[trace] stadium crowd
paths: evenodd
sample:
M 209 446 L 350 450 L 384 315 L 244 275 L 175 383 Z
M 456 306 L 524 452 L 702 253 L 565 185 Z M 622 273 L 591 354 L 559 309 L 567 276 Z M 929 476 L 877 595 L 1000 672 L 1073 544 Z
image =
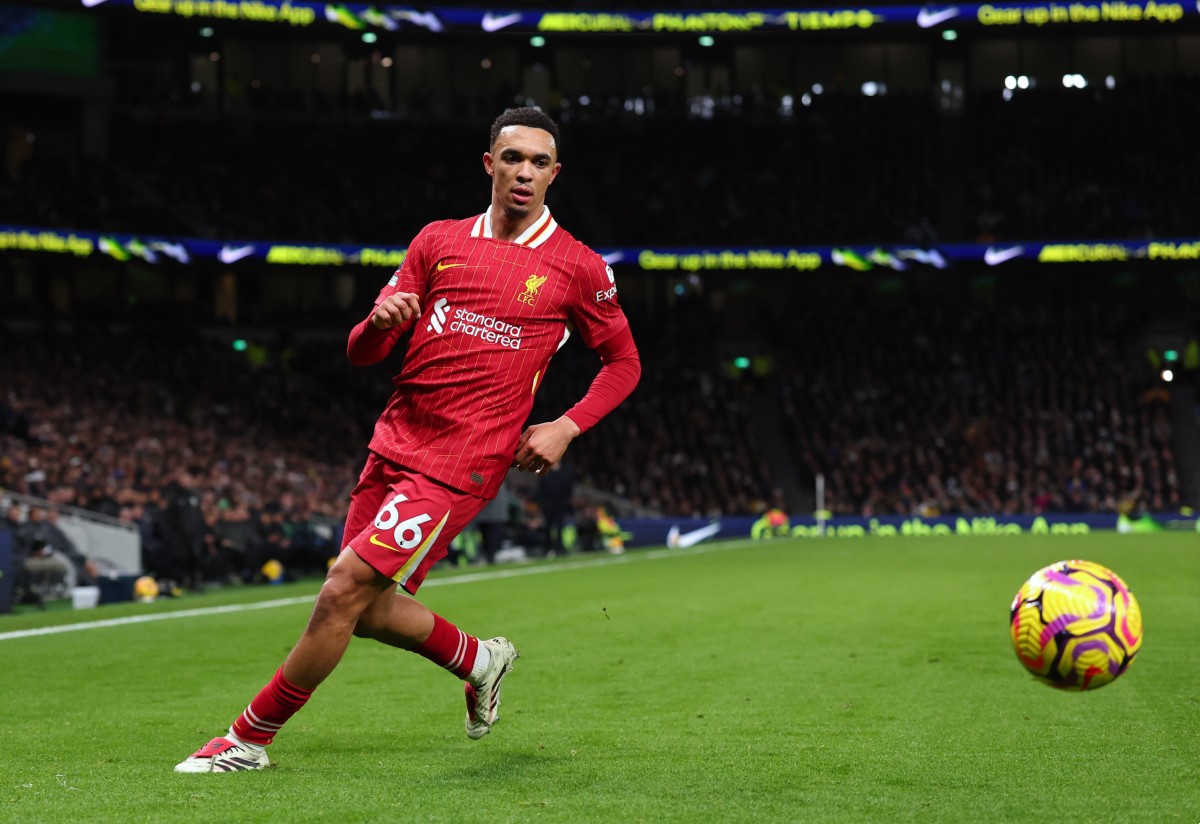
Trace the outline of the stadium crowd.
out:
M 395 363 L 357 369 L 345 362 L 341 340 L 305 345 L 252 346 L 247 353 L 185 333 L 120 335 L 94 328 L 53 335 L 4 335 L 0 379 L 7 396 L 0 408 L 0 488 L 47 499 L 54 505 L 80 507 L 138 524 L 147 558 L 170 578 L 181 581 L 199 574 L 214 580 L 258 577 L 262 562 L 274 557 L 293 570 L 321 567 L 335 551 L 350 489 L 357 479 L 375 417 L 386 399 Z M 629 498 L 633 509 L 672 515 L 713 515 L 759 511 L 771 492 L 771 479 L 739 389 L 704 372 L 705 349 L 680 345 L 695 333 L 681 318 L 668 336 L 646 336 L 643 349 L 651 353 L 652 374 L 644 381 L 639 403 L 607 420 L 573 446 L 567 457 L 580 484 Z M 555 417 L 584 393 L 599 364 L 585 346 L 572 344 L 556 357 L 533 415 Z M 519 485 L 521 518 L 515 532 L 539 538 L 537 489 Z M 574 504 L 578 516 L 591 504 L 584 495 Z
M 1040 301 L 985 307 L 942 301 L 887 314 L 875 323 L 846 324 L 860 308 L 850 304 L 806 312 L 794 329 L 790 359 L 781 370 L 777 387 L 801 473 L 826 478 L 826 508 L 838 515 L 1002 514 L 1056 512 L 1138 512 L 1177 509 L 1181 503 L 1178 473 L 1172 448 L 1168 393 L 1131 343 L 1142 322 L 1116 302 L 1089 302 L 1080 295 L 1075 305 L 1052 306 Z
M 341 521 L 349 488 L 356 478 L 365 436 L 355 425 L 368 412 L 352 407 L 328 379 L 272 366 L 255 369 L 227 347 L 181 335 L 123 337 L 82 330 L 72 335 L 5 336 L 6 357 L 0 364 L 0 383 L 6 390 L 7 425 L 0 437 L 0 487 L 45 499 L 56 505 L 79 507 L 137 524 L 148 563 L 169 578 L 181 581 L 196 577 L 200 565 L 215 581 L 234 576 L 255 577 L 262 562 L 273 557 L 302 569 L 324 564 L 336 539 L 331 526 Z
M 701 301 L 680 302 L 657 319 L 638 322 L 636 310 L 629 308 L 643 360 L 643 377 L 631 400 L 610 414 L 601 431 L 574 444 L 568 454 L 584 484 L 628 498 L 634 509 L 670 516 L 705 517 L 757 513 L 777 499 L 776 482 L 757 432 L 750 404 L 749 388 L 737 381 L 725 379 L 717 367 L 720 323 Z M 582 346 L 561 351 L 551 363 L 547 379 L 535 404 L 534 417 L 554 415 L 586 391 L 588 378 L 599 364 Z
M 576 519 L 584 515 L 588 487 L 625 498 L 633 511 L 681 517 L 757 514 L 782 502 L 767 450 L 789 448 L 800 488 L 826 477 L 826 508 L 839 515 L 989 514 L 1058 511 L 1121 512 L 1174 509 L 1181 504 L 1166 398 L 1150 369 L 1129 356 L 1145 317 L 1110 299 L 1072 306 L 1052 299 L 999 302 L 945 299 L 880 307 L 842 289 L 829 296 L 762 307 L 761 329 L 771 340 L 777 369 L 759 380 L 721 368 L 725 315 L 706 299 L 681 300 L 653 322 L 631 310 L 647 370 L 634 397 L 569 450 Z M 385 400 L 394 364 L 355 370 L 344 361 L 340 340 L 301 345 L 254 346 L 248 354 L 186 333 L 119 335 L 92 328 L 52 336 L 4 334 L 0 377 L 7 399 L 0 406 L 0 488 L 45 498 L 53 505 L 83 507 L 138 524 L 148 559 L 170 578 L 254 579 L 270 557 L 297 571 L 319 569 L 336 549 L 349 491 L 357 477 L 374 417 Z M 587 348 L 571 343 L 555 357 L 531 417 L 555 416 L 581 396 L 598 364 Z M 543 520 L 535 486 L 517 484 L 512 534 L 539 541 Z M 778 405 L 784 431 L 769 434 L 753 411 L 756 395 Z

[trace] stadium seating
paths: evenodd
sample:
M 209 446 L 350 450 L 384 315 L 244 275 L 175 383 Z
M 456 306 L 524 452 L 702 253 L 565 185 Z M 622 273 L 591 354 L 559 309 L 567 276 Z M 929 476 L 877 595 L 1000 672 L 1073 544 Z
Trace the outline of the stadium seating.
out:
M 877 273 L 839 289 L 727 276 L 696 300 L 669 277 L 640 272 L 649 287 L 621 290 L 646 366 L 636 396 L 571 448 L 579 482 L 620 495 L 639 508 L 677 517 L 759 513 L 820 473 L 827 480 L 828 508 L 839 514 L 1144 510 L 1178 507 L 1180 493 L 1167 410 L 1139 356 L 1138 334 L 1152 317 L 1112 290 L 1094 304 L 1094 281 L 1043 296 L 1031 281 L 1000 300 L 960 293 L 986 272 Z M 629 88 L 584 102 L 553 88 L 545 105 L 562 123 L 564 173 L 549 200 L 561 224 L 592 245 L 912 243 L 1194 236 L 1200 186 L 1183 113 L 1200 108 L 1200 81 L 1182 75 L 1136 78 L 1131 74 L 1079 90 L 1049 82 L 1016 91 L 969 86 L 952 110 L 932 90 L 868 95 L 840 80 L 819 92 L 732 85 L 717 96 L 682 82 L 674 93 Z M 90 287 L 98 312 L 83 314 L 81 296 L 56 302 L 52 284 L 73 262 L 47 255 L 22 260 L 24 289 L 3 304 L 0 320 L 37 333 L 0 332 L 0 486 L 136 520 L 152 555 L 158 548 L 154 520 L 174 468 L 194 464 L 208 528 L 209 575 L 245 577 L 284 531 L 301 563 L 314 563 L 341 519 L 393 367 L 350 368 L 340 342 L 362 307 L 299 296 L 285 313 L 254 296 L 279 271 L 252 260 L 240 269 L 240 321 L 271 331 L 242 354 L 197 333 L 233 319 L 197 315 L 219 268 L 201 260 L 176 285 L 168 262 L 157 270 L 101 258 L 78 264 L 110 278 Z M 225 76 L 219 106 L 203 107 L 189 89 L 152 76 L 150 52 L 105 66 L 114 102 L 87 149 L 77 120 L 23 101 L 42 137 L 14 135 L 0 174 L 0 224 L 209 238 L 404 245 L 430 219 L 476 214 L 486 204 L 487 184 L 479 165 L 490 116 L 517 100 L 514 89 L 486 86 L 458 89 L 447 113 L 416 91 L 387 101 L 367 90 L 282 89 Z M 584 393 L 597 361 L 575 341 L 555 357 L 533 418 L 555 417 Z M 754 376 L 729 370 L 720 342 L 735 335 L 766 342 L 775 368 Z M 189 299 L 137 303 L 133 286 L 150 282 Z M 767 397 L 781 410 L 782 430 L 767 431 L 757 410 Z M 111 40 L 141 50 L 141 30 L 112 23 Z M 752 312 L 717 305 L 762 289 Z M 900 302 L 878 301 L 863 288 L 904 293 Z M 314 266 L 304 276 L 346 276 Z M 318 334 L 293 342 L 297 328 Z
M 745 244 L 849 243 L 1171 236 L 1189 233 L 1200 205 L 1200 183 L 1146 154 L 1111 162 L 1132 145 L 1186 146 L 1181 112 L 1200 106 L 1200 81 L 1179 79 L 1123 83 L 1112 90 L 1036 89 L 1007 100 L 992 92 L 969 95 L 961 121 L 963 133 L 951 155 L 937 147 L 944 120 L 931 96 L 823 94 L 781 116 L 776 102 L 745 103 L 708 118 L 689 116 L 682 106 L 661 105 L 655 118 L 617 118 L 598 100 L 586 115 L 561 109 L 566 176 L 557 190 L 556 211 L 574 231 L 594 244 L 688 244 L 714 234 Z M 116 229 L 207 237 L 404 244 L 432 215 L 466 216 L 476 212 L 487 191 L 479 165 L 488 121 L 371 120 L 346 99 L 335 116 L 280 114 L 267 102 L 257 117 L 209 118 L 178 108 L 148 116 L 131 107 L 113 118 L 108 157 L 83 161 L 70 147 L 35 152 L 0 182 L 0 222 L 112 231 Z M 749 118 L 756 134 L 752 159 L 735 148 Z M 638 147 L 633 158 L 610 150 L 613 140 Z M 507 101 L 498 97 L 479 109 L 497 112 Z M 692 193 L 684 206 L 671 194 L 680 190 Z
M 801 474 L 827 478 L 826 507 L 836 514 L 867 515 L 1006 514 L 1044 512 L 1121 512 L 1177 509 L 1182 499 L 1172 446 L 1168 395 L 1134 342 L 1143 320 L 1112 301 L 1101 303 L 1080 298 L 1076 304 L 1056 307 L 1037 299 L 999 306 L 943 303 L 886 314 L 886 322 L 850 325 L 830 319 L 839 313 L 807 312 L 794 331 L 791 363 L 782 370 L 779 390 Z

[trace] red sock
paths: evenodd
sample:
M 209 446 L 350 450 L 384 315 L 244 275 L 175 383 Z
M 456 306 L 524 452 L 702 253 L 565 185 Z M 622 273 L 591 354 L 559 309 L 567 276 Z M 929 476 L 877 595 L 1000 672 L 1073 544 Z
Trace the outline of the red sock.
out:
M 434 628 L 428 639 L 414 651 L 453 673 L 463 680 L 470 674 L 475 662 L 479 642 L 478 638 L 464 633 L 454 625 L 434 613 Z
M 266 686 L 259 692 L 246 709 L 233 723 L 233 733 L 243 741 L 264 746 L 272 743 L 274 736 L 288 719 L 304 706 L 313 691 L 296 687 L 284 678 L 281 667 Z

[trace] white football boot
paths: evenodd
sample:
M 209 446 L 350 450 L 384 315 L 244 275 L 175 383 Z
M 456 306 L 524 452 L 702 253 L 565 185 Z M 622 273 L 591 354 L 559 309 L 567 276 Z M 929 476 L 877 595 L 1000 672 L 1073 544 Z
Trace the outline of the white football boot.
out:
M 271 765 L 264 747 L 253 747 L 244 745 L 225 737 L 219 737 L 213 739 L 174 768 L 175 772 L 188 773 L 227 772 L 249 770 L 260 770 Z
M 483 642 L 487 647 L 491 656 L 489 666 L 479 685 L 466 684 L 464 689 L 466 701 L 466 712 L 465 729 L 468 737 L 477 740 L 488 734 L 492 726 L 499 719 L 500 689 L 502 681 L 508 672 L 512 669 L 519 654 L 512 643 L 507 638 L 497 637 Z

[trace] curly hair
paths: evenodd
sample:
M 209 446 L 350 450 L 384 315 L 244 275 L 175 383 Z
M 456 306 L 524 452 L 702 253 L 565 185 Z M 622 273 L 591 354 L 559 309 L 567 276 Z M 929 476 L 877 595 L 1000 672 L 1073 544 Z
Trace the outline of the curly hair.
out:
M 557 124 L 551 117 L 541 110 L 533 107 L 519 107 L 506 110 L 496 118 L 491 127 L 489 146 L 489 151 L 493 149 L 500 133 L 503 129 L 512 126 L 524 126 L 540 129 L 549 133 L 553 138 L 556 151 L 560 148 L 560 136 Z

